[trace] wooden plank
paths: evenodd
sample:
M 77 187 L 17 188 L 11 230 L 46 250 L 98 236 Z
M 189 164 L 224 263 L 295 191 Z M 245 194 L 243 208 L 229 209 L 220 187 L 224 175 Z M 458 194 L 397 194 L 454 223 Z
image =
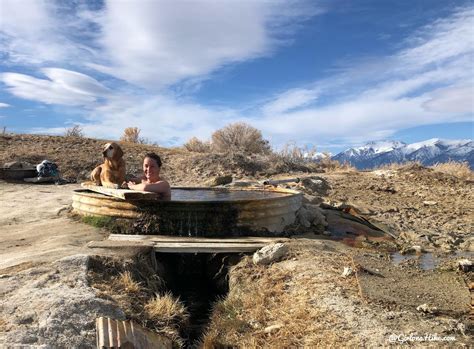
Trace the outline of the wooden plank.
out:
M 96 330 L 97 346 L 99 349 L 108 348 L 139 348 L 143 349 L 162 348 L 172 348 L 172 341 L 166 337 L 150 331 L 131 321 L 123 321 L 115 320 L 108 318 L 100 317 L 96 319 Z
M 167 253 L 223 253 L 246 252 L 253 252 L 257 250 L 266 245 L 267 244 L 261 243 L 251 243 L 253 244 L 245 243 L 226 243 L 222 244 L 216 243 L 171 243 L 167 242 L 165 243 L 156 243 L 152 246 L 156 252 Z
M 142 199 L 150 200 L 158 198 L 158 194 L 152 192 L 138 191 L 127 189 L 119 189 L 107 188 L 102 186 L 98 186 L 87 183 L 81 183 L 81 187 L 95 192 L 125 200 L 144 200 Z
M 91 241 L 86 245 L 90 248 L 105 248 L 112 249 L 117 248 L 119 249 L 129 247 L 152 247 L 156 252 L 171 253 L 219 253 L 242 252 L 253 252 L 268 244 L 268 242 L 246 242 L 242 243 L 234 242 L 225 242 L 221 243 L 217 242 L 172 242 L 134 241 L 116 241 L 105 240 L 101 241 Z
M 139 235 L 117 234 L 110 234 L 107 240 L 113 241 L 146 242 L 175 242 L 198 243 L 262 243 L 267 244 L 277 242 L 284 242 L 290 239 L 283 237 L 254 237 L 250 236 L 234 237 L 222 237 L 218 238 L 177 236 L 159 235 Z

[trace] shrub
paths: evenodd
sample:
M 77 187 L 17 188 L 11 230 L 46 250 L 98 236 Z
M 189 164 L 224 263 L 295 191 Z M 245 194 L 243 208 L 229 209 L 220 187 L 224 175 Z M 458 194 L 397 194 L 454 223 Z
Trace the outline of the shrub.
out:
M 467 162 L 458 162 L 451 160 L 444 163 L 437 163 L 430 167 L 436 171 L 452 175 L 462 179 L 468 180 L 472 180 L 474 178 L 474 174 Z
M 66 129 L 65 134 L 66 137 L 84 137 L 84 135 L 82 127 L 78 125 L 74 125 L 70 128 Z
M 124 131 L 123 135 L 121 136 L 120 141 L 125 142 L 131 143 L 144 144 L 146 140 L 144 138 L 140 137 L 140 134 L 141 130 L 137 127 L 127 127 Z
M 187 141 L 184 145 L 184 146 L 188 151 L 193 152 L 203 153 L 207 153 L 211 151 L 211 146 L 210 142 L 208 142 L 202 141 L 195 137 L 193 137 Z
M 243 122 L 238 122 L 227 126 L 214 132 L 212 135 L 212 149 L 218 152 L 242 152 L 248 154 L 253 154 L 270 153 L 270 146 L 268 141 L 263 139 L 261 132 L 257 129 Z

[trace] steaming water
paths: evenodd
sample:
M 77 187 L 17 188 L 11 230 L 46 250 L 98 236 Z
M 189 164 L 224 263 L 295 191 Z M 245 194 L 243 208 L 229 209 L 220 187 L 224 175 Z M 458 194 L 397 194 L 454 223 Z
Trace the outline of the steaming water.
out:
M 251 200 L 256 200 L 274 198 L 290 196 L 295 194 L 267 191 L 261 191 L 253 190 L 255 191 L 237 190 L 229 191 L 225 189 L 220 189 L 216 190 L 210 189 L 172 189 L 171 194 L 171 200 L 174 201 L 200 202 L 204 201 L 228 201 Z

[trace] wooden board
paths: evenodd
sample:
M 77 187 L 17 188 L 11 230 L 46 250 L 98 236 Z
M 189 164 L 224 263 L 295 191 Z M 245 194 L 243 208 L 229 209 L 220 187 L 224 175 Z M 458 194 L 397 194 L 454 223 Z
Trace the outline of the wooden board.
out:
M 114 241 L 145 242 L 155 243 L 158 242 L 172 242 L 179 243 L 177 242 L 196 243 L 262 243 L 267 244 L 277 242 L 284 242 L 289 240 L 288 238 L 280 237 L 254 237 L 250 236 L 234 237 L 220 237 L 218 238 L 202 237 L 170 236 L 166 235 L 139 235 L 117 234 L 110 234 L 107 240 Z
M 90 248 L 113 248 L 136 247 L 152 247 L 156 252 L 165 253 L 227 253 L 254 252 L 266 245 L 272 243 L 289 241 L 285 238 L 259 237 L 243 237 L 215 238 L 193 237 L 159 236 L 161 235 L 131 235 L 111 234 L 108 240 L 100 241 L 92 241 L 86 245 Z
M 150 331 L 131 321 L 124 321 L 116 320 L 104 317 L 100 317 L 96 319 L 96 334 L 97 348 L 101 349 L 106 348 L 139 348 L 143 349 L 164 348 L 172 348 L 172 341 L 166 337 Z
M 138 191 L 127 189 L 117 189 L 107 188 L 102 186 L 98 186 L 87 183 L 81 183 L 81 187 L 95 192 L 125 200 L 152 200 L 158 198 L 158 194 L 151 192 Z

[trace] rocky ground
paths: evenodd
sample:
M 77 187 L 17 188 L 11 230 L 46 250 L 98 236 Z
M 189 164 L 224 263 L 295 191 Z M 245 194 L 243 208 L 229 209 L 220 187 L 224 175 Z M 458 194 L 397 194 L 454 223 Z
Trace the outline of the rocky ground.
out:
M 216 304 L 202 341 L 205 346 L 220 345 L 260 347 L 317 345 L 322 346 L 397 346 L 404 342 L 414 346 L 468 346 L 472 338 L 471 293 L 474 286 L 473 271 L 459 271 L 458 260 L 473 260 L 474 247 L 473 226 L 473 181 L 418 166 L 409 166 L 365 172 L 351 171 L 327 171 L 321 167 L 277 160 L 270 164 L 264 159 L 233 154 L 198 154 L 179 149 L 167 149 L 144 145 L 124 144 L 129 173 L 139 172 L 142 155 L 151 149 L 164 157 L 164 174 L 173 185 L 202 185 L 225 175 L 231 175 L 235 181 L 261 181 L 265 179 L 304 178 L 300 183 L 286 184 L 305 193 L 305 205 L 298 215 L 298 224 L 294 232 L 302 234 L 289 244 L 289 252 L 280 260 L 268 266 L 253 265 L 249 256 L 244 258 L 229 271 L 230 290 L 228 296 Z M 0 339 L 8 345 L 20 344 L 43 347 L 94 347 L 94 322 L 96 316 L 140 319 L 141 305 L 126 304 L 120 286 L 110 289 L 90 277 L 97 274 L 97 258 L 113 258 L 136 270 L 142 264 L 135 257 L 146 252 L 138 249 L 102 250 L 86 248 L 87 241 L 105 239 L 106 231 L 71 219 L 67 213 L 72 190 L 79 185 L 30 185 L 0 181 L 0 294 Z M 55 161 L 59 166 L 63 176 L 71 181 L 83 179 L 100 161 L 101 140 L 28 135 L 9 135 L 0 139 L 0 164 L 14 160 L 35 164 L 44 159 Z M 138 280 L 146 285 L 146 276 L 140 275 Z M 143 293 L 144 300 L 151 293 L 148 287 Z

